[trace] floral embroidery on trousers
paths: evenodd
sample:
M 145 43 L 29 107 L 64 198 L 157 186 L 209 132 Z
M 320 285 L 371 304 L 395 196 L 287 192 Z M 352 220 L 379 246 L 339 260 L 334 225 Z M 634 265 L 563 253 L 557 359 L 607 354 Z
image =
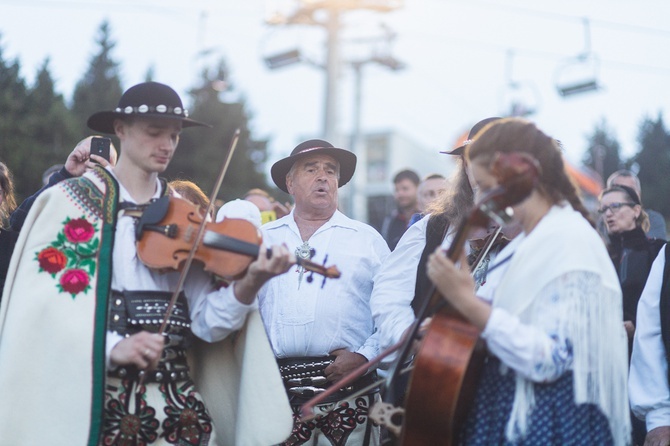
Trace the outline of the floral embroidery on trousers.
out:
M 157 444 L 187 446 L 205 446 L 213 442 L 214 436 L 212 421 L 199 394 L 195 390 L 192 380 L 162 384 L 152 383 L 143 384 L 138 393 L 136 381 L 109 377 L 106 389 L 103 431 L 100 444 L 106 446 L 141 446 Z
M 292 406 L 293 410 L 294 425 L 292 434 L 281 446 L 314 445 L 322 445 L 343 446 L 348 445 L 365 446 L 380 445 L 380 428 L 373 425 L 368 416 L 371 405 L 379 398 L 377 394 L 344 399 L 334 409 L 332 403 L 317 406 L 316 411 L 321 411 L 324 415 L 319 415 L 313 420 L 305 422 L 299 422 L 299 412 L 300 406 Z

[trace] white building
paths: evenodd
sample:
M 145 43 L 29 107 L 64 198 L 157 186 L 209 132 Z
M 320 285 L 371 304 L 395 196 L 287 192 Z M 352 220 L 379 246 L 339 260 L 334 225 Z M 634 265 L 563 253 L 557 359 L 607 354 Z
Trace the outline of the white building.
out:
M 439 153 L 443 144 L 437 144 L 433 147 L 423 147 L 397 131 L 390 130 L 363 134 L 360 148 L 352 148 L 358 157 L 357 168 L 351 183 L 343 186 L 340 192 L 340 208 L 348 215 L 355 219 L 366 222 L 379 229 L 385 215 L 394 208 L 393 195 L 393 177 L 399 170 L 412 169 L 422 178 L 430 174 L 437 173 L 449 177 L 455 166 L 450 156 Z

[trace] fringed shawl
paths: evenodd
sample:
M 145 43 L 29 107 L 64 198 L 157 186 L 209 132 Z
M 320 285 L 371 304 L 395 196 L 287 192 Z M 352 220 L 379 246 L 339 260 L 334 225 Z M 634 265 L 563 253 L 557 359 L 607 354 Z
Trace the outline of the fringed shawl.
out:
M 630 437 L 630 424 L 627 391 L 627 344 L 622 322 L 622 307 L 621 292 L 617 276 L 602 241 L 584 218 L 568 204 L 561 206 L 554 206 L 519 244 L 496 291 L 493 305 L 518 316 L 522 322 L 550 331 L 542 325 L 547 318 L 541 318 L 543 297 L 548 293 L 558 294 L 565 304 L 559 306 L 558 323 L 573 346 L 574 397 L 577 404 L 590 403 L 597 405 L 608 419 L 615 445 L 627 445 Z M 518 374 L 513 408 L 507 431 L 508 438 L 523 437 L 534 399 L 533 383 Z

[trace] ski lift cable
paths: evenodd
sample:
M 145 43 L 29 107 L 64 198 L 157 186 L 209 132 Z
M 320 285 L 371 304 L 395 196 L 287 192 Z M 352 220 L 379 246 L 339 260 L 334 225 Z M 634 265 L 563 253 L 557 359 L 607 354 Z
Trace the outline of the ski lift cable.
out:
M 451 0 L 470 5 L 476 3 L 485 4 L 487 9 L 497 9 L 505 11 L 510 11 L 525 15 L 529 15 L 553 20 L 557 20 L 569 22 L 574 22 L 578 20 L 583 20 L 583 16 L 544 11 L 521 7 L 484 0 Z M 664 29 L 647 26 L 590 18 L 591 23 L 600 27 L 641 34 L 655 34 L 670 38 L 670 29 Z

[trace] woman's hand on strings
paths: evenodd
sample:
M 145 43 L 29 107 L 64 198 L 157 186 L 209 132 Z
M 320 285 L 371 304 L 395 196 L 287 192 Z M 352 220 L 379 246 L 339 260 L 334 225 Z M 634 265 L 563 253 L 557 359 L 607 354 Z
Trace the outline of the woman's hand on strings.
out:
M 454 263 L 447 257 L 442 249 L 438 247 L 434 253 L 429 256 L 426 270 L 428 276 L 442 296 L 458 311 L 480 329 L 484 328 L 491 312 L 490 306 L 476 297 L 474 293 L 475 284 L 470 271 L 465 253 L 463 252 L 458 263 Z
M 445 254 L 442 248 L 438 248 L 429 257 L 426 270 L 428 276 L 442 296 L 453 305 L 457 308 L 459 302 L 467 299 L 473 297 L 475 284 L 470 272 L 465 254 L 463 253 L 459 262 L 457 263 L 452 262 Z

